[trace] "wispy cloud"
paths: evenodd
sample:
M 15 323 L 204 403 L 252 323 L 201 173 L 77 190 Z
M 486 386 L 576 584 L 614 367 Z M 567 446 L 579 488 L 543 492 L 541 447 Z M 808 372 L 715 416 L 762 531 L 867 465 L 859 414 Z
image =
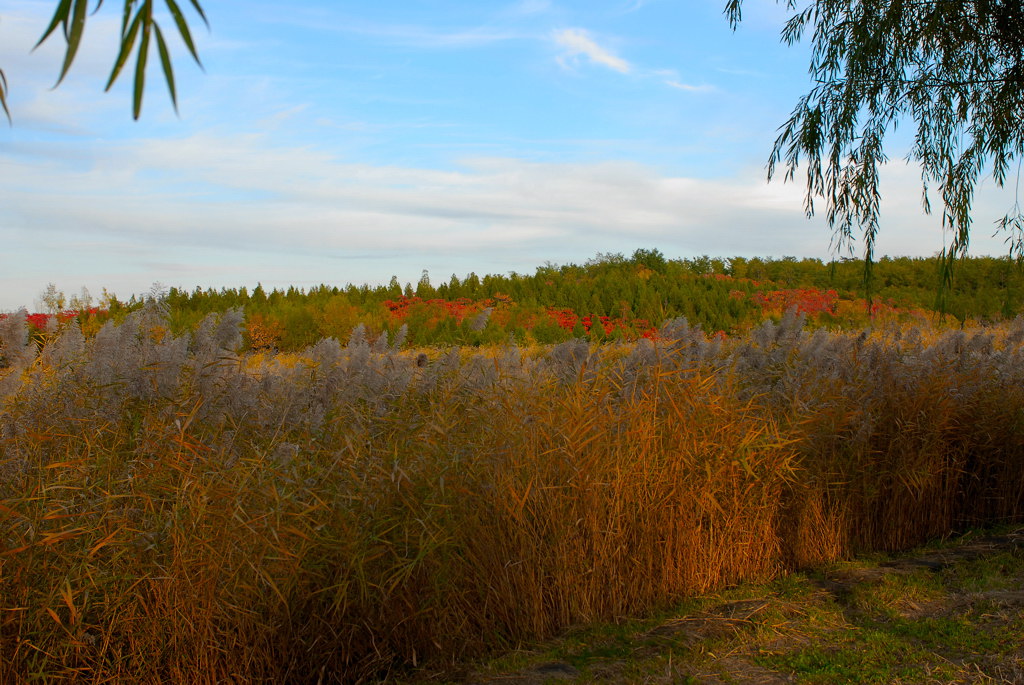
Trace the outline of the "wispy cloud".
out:
M 451 31 L 437 31 L 415 26 L 395 26 L 393 27 L 379 27 L 375 30 L 365 32 L 408 46 L 426 48 L 472 48 L 524 37 L 520 32 L 482 27 Z
M 26 154 L 0 154 L 0 186 L 10 191 L 0 216 L 11 265 L 0 279 L 0 311 L 26 304 L 58 274 L 68 281 L 57 285 L 71 291 L 87 280 L 90 288 L 115 287 L 123 293 L 142 292 L 155 280 L 191 287 L 197 284 L 234 285 L 278 278 L 284 283 L 380 280 L 399 268 L 414 275 L 423 267 L 435 273 L 529 270 L 546 260 L 579 261 L 599 251 L 625 251 L 655 244 L 668 254 L 763 255 L 828 255 L 828 233 L 822 219 L 803 220 L 800 184 L 765 184 L 762 168 L 754 166 L 728 178 L 708 179 L 662 174 L 648 165 L 625 161 L 546 163 L 507 157 L 475 157 L 444 170 L 347 162 L 323 151 L 270 144 L 266 136 L 200 134 L 173 140 L 141 140 L 92 148 L 90 160 Z M 941 247 L 941 227 L 920 216 L 913 169 L 887 164 L 885 170 L 892 230 L 882 235 L 886 254 L 920 254 L 924 247 Z M 389 259 L 387 267 L 364 259 L 351 261 L 353 254 Z M 46 253 L 49 273 L 41 277 L 38 256 Z M 350 260 L 339 277 L 338 259 Z
M 189 286 L 201 283 L 232 285 L 269 278 L 268 269 L 280 269 L 284 280 L 337 278 L 327 261 L 358 254 L 395 255 L 436 273 L 450 273 L 465 264 L 480 271 L 528 270 L 546 260 L 581 260 L 598 251 L 620 251 L 654 243 L 671 252 L 730 254 L 742 249 L 767 253 L 794 237 L 790 224 L 801 225 L 798 196 L 776 208 L 754 188 L 765 185 L 759 171 L 742 181 L 722 182 L 659 175 L 653 168 L 633 162 L 545 163 L 505 157 L 469 158 L 449 170 L 350 163 L 311 148 L 271 146 L 265 136 L 200 135 L 170 140 L 142 140 L 93 148 L 91 161 L 2 155 L 0 185 L 10 190 L 11 201 L 0 209 L 0 222 L 12 246 L 10 261 L 16 265 L 0 279 L 0 310 L 28 302 L 57 273 L 70 280 L 88 263 L 90 288 L 113 287 L 140 293 L 154 280 Z M 344 278 L 359 282 L 388 277 L 376 264 L 345 272 Z M 29 255 L 46 253 L 53 273 L 40 277 L 38 263 Z M 755 220 L 766 229 L 761 240 L 746 233 Z M 518 264 L 501 264 L 515 253 Z M 81 285 L 73 282 L 57 284 L 66 289 Z M 777 188 L 796 196 L 800 189 Z
M 320 10 L 315 12 L 296 13 L 284 18 L 273 16 L 274 23 L 285 23 L 302 29 L 360 36 L 399 46 L 427 49 L 451 49 L 474 48 L 516 39 L 521 39 L 530 36 L 519 31 L 507 28 L 484 25 L 463 28 L 459 27 L 430 26 L 418 24 L 404 24 L 373 21 L 345 15 L 340 16 Z
M 591 62 L 608 68 L 623 74 L 628 74 L 632 69 L 631 64 L 608 49 L 598 44 L 593 38 L 588 31 L 578 28 L 570 28 L 556 31 L 554 35 L 554 41 L 564 51 L 558 56 L 558 61 L 563 67 L 568 68 L 580 59 L 584 58 Z
M 717 90 L 714 86 L 707 84 L 703 84 L 697 85 L 685 82 L 676 70 L 672 69 L 658 69 L 650 72 L 652 76 L 662 81 L 662 83 L 674 89 L 692 93 L 711 92 Z
M 674 69 L 651 69 L 637 68 L 633 64 L 617 55 L 607 48 L 599 45 L 588 31 L 578 28 L 570 28 L 555 32 L 554 41 L 563 50 L 556 59 L 563 68 L 570 69 L 582 58 L 620 73 L 648 79 L 653 78 L 674 89 L 692 93 L 712 92 L 716 90 L 714 86 L 706 84 L 692 84 L 684 82 Z
M 665 84 L 673 88 L 689 92 L 709 92 L 714 90 L 714 87 L 706 84 L 700 85 L 693 85 L 684 83 L 674 79 L 669 79 L 664 81 Z

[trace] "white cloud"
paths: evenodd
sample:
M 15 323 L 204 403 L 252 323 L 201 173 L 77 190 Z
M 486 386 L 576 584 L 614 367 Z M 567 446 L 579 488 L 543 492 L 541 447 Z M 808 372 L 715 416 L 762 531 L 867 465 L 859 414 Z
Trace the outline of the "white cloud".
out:
M 82 147 L 68 142 L 67 156 L 46 155 L 24 144 L 17 155 L 0 154 L 0 185 L 6 192 L 0 211 L 0 236 L 8 258 L 0 283 L 0 311 L 30 303 L 51 280 L 70 293 L 84 284 L 97 293 L 104 285 L 124 295 L 144 292 L 154 280 L 180 286 L 339 282 L 379 282 L 398 272 L 414 280 L 422 267 L 435 274 L 529 271 L 546 261 L 582 261 L 596 253 L 654 246 L 671 255 L 828 256 L 830 235 L 822 219 L 804 220 L 800 184 L 765 183 L 763 169 L 752 167 L 730 178 L 701 179 L 665 174 L 634 162 L 546 163 L 503 157 L 472 157 L 447 170 L 346 162 L 316 149 L 274 145 L 264 136 L 197 135 L 173 140 L 136 140 L 129 143 Z M 883 171 L 885 199 L 878 254 L 931 254 L 943 246 L 938 217 L 922 217 L 914 172 L 893 163 Z M 997 195 L 985 191 L 977 204 L 979 222 L 1004 210 Z M 1005 249 L 982 229 L 973 245 L 979 253 L 1002 254 Z
M 282 17 L 277 11 L 265 18 L 268 23 L 284 24 L 306 30 L 370 37 L 389 44 L 426 49 L 456 49 L 475 48 L 511 40 L 521 39 L 529 36 L 519 31 L 503 28 L 496 28 L 486 25 L 467 28 L 449 28 L 416 24 L 385 23 L 363 19 L 355 16 L 316 9 L 305 11 L 299 9 Z
M 684 83 L 674 79 L 669 79 L 664 82 L 665 84 L 673 88 L 689 92 L 710 92 L 716 89 L 714 87 L 706 84 L 697 86 Z
M 631 74 L 643 78 L 655 78 L 672 88 L 692 93 L 711 92 L 717 89 L 713 86 L 704 84 L 696 85 L 684 83 L 674 69 L 637 69 L 629 62 L 616 55 L 608 49 L 598 45 L 589 32 L 583 29 L 572 28 L 558 31 L 554 34 L 554 41 L 564 51 L 555 59 L 564 69 L 571 69 L 582 56 L 593 63 L 601 65 L 623 74 Z
M 672 69 L 657 69 L 650 72 L 654 77 L 661 79 L 664 84 L 675 89 L 696 93 L 699 92 L 711 92 L 717 89 L 713 86 L 705 84 L 699 85 L 692 85 L 683 81 L 676 70 Z
M 558 59 L 560 64 L 567 68 L 581 56 L 596 64 L 601 65 L 623 74 L 629 74 L 632 68 L 630 63 L 595 42 L 587 30 L 576 28 L 570 28 L 554 32 L 554 39 L 557 45 L 564 50 Z
M 414 26 L 397 26 L 393 27 L 381 27 L 377 30 L 367 32 L 402 45 L 425 48 L 454 49 L 479 47 L 524 37 L 521 33 L 509 30 L 498 30 L 481 27 L 450 31 L 440 31 Z

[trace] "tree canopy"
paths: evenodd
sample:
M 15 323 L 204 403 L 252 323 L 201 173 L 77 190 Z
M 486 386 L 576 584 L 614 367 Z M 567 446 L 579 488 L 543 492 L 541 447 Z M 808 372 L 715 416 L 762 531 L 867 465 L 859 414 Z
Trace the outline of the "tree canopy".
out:
M 111 89 L 134 51 L 135 63 L 132 105 L 134 118 L 138 120 L 141 110 L 149 52 L 154 37 L 164 76 L 172 102 L 177 109 L 177 94 L 169 49 L 158 21 L 154 17 L 156 0 L 124 0 L 119 48 L 105 89 Z M 87 18 L 101 9 L 104 0 L 97 0 L 95 8 L 89 13 L 89 0 L 59 0 L 53 17 L 35 47 L 39 47 L 60 29 L 65 42 L 65 53 L 57 84 L 61 83 L 71 67 L 83 37 Z M 162 0 L 184 44 L 197 64 L 201 64 L 187 20 L 176 0 Z M 4 74 L 0 69 L 0 104 L 9 120 L 10 114 L 7 103 L 8 83 Z M 208 23 L 205 14 L 198 0 L 187 0 L 203 22 Z
M 923 210 L 930 212 L 930 192 L 934 187 L 941 197 L 943 226 L 953 237 L 944 250 L 944 281 L 949 280 L 954 259 L 965 255 L 969 245 L 975 190 L 982 175 L 990 172 L 997 186 L 1020 182 L 1020 161 L 1024 148 L 1024 14 L 1020 0 L 781 0 L 790 14 L 780 35 L 791 46 L 811 31 L 812 57 L 809 69 L 813 85 L 798 101 L 789 119 L 781 126 L 767 165 L 769 179 L 781 173 L 791 181 L 802 163 L 806 171 L 805 210 L 813 215 L 816 201 L 823 201 L 836 248 L 851 247 L 861 232 L 868 277 L 873 260 L 880 210 L 879 168 L 887 159 L 882 143 L 904 121 L 914 126 L 914 140 L 906 159 L 921 166 Z M 1024 255 L 1024 218 L 1017 200 L 997 224 L 1006 233 L 1010 251 L 1020 261 Z M 743 0 L 728 0 L 725 12 L 734 29 L 740 23 Z

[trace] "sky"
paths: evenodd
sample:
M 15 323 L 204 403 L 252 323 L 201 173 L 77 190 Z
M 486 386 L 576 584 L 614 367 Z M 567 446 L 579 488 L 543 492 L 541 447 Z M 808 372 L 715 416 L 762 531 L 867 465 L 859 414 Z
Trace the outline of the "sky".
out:
M 424 269 L 435 284 L 470 273 L 531 273 L 542 264 L 582 263 L 600 254 L 659 248 L 669 259 L 709 256 L 819 257 L 835 255 L 826 222 L 805 217 L 800 183 L 766 182 L 766 165 L 778 128 L 809 86 L 807 45 L 787 47 L 778 38 L 787 13 L 773 0 L 744 0 L 744 21 L 734 33 L 722 13 L 725 0 L 288 0 L 205 0 L 209 30 L 184 1 L 203 68 L 191 61 L 169 15 L 159 14 L 175 67 L 179 111 L 171 105 L 155 51 L 150 58 L 142 117 L 131 119 L 132 60 L 110 92 L 103 92 L 117 51 L 121 3 L 110 0 L 89 18 L 77 59 L 63 82 L 55 89 L 64 50 L 59 34 L 33 51 L 57 4 L 56 0 L 0 1 L 0 66 L 7 77 L 12 124 L 0 128 L 0 312 L 41 308 L 41 295 L 50 282 L 70 296 L 85 287 L 96 299 L 104 288 L 122 299 L 160 287 L 295 287 L 418 281 Z M 930 256 L 945 245 L 940 217 L 922 213 L 918 172 L 895 147 L 883 172 L 882 220 L 876 254 Z M 979 190 L 971 254 L 1004 255 L 1008 248 L 990 226 L 1013 203 L 1013 190 L 995 189 L 990 180 Z

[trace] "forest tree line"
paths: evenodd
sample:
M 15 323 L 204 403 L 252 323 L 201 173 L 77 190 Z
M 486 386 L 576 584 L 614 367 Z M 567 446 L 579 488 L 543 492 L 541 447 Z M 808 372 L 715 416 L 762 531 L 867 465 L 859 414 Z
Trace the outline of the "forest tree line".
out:
M 507 341 L 548 343 L 587 336 L 596 341 L 651 336 L 665 320 L 681 317 L 711 333 L 737 334 L 793 305 L 805 312 L 813 324 L 834 328 L 869 325 L 879 313 L 897 317 L 936 316 L 940 309 L 950 322 L 1006 320 L 1023 313 L 1024 271 L 1009 257 L 973 257 L 960 261 L 952 287 L 940 289 L 940 258 L 884 257 L 875 263 L 869 290 L 865 286 L 863 261 L 853 259 L 827 262 L 813 258 L 666 258 L 659 250 L 638 249 L 630 256 L 602 253 L 582 264 L 542 265 L 531 274 L 453 275 L 436 281 L 426 270 L 415 284 L 392 277 L 388 285 L 320 285 L 308 289 L 220 288 L 171 288 L 157 296 L 175 334 L 195 327 L 206 315 L 239 307 L 245 311 L 249 347 L 300 350 L 328 336 L 343 340 L 361 323 L 372 338 L 386 332 L 393 338 L 403 325 L 413 345 L 498 343 Z M 152 294 L 121 301 L 107 294 L 103 307 L 75 312 L 87 333 L 109 318 L 118 318 L 154 299 Z

